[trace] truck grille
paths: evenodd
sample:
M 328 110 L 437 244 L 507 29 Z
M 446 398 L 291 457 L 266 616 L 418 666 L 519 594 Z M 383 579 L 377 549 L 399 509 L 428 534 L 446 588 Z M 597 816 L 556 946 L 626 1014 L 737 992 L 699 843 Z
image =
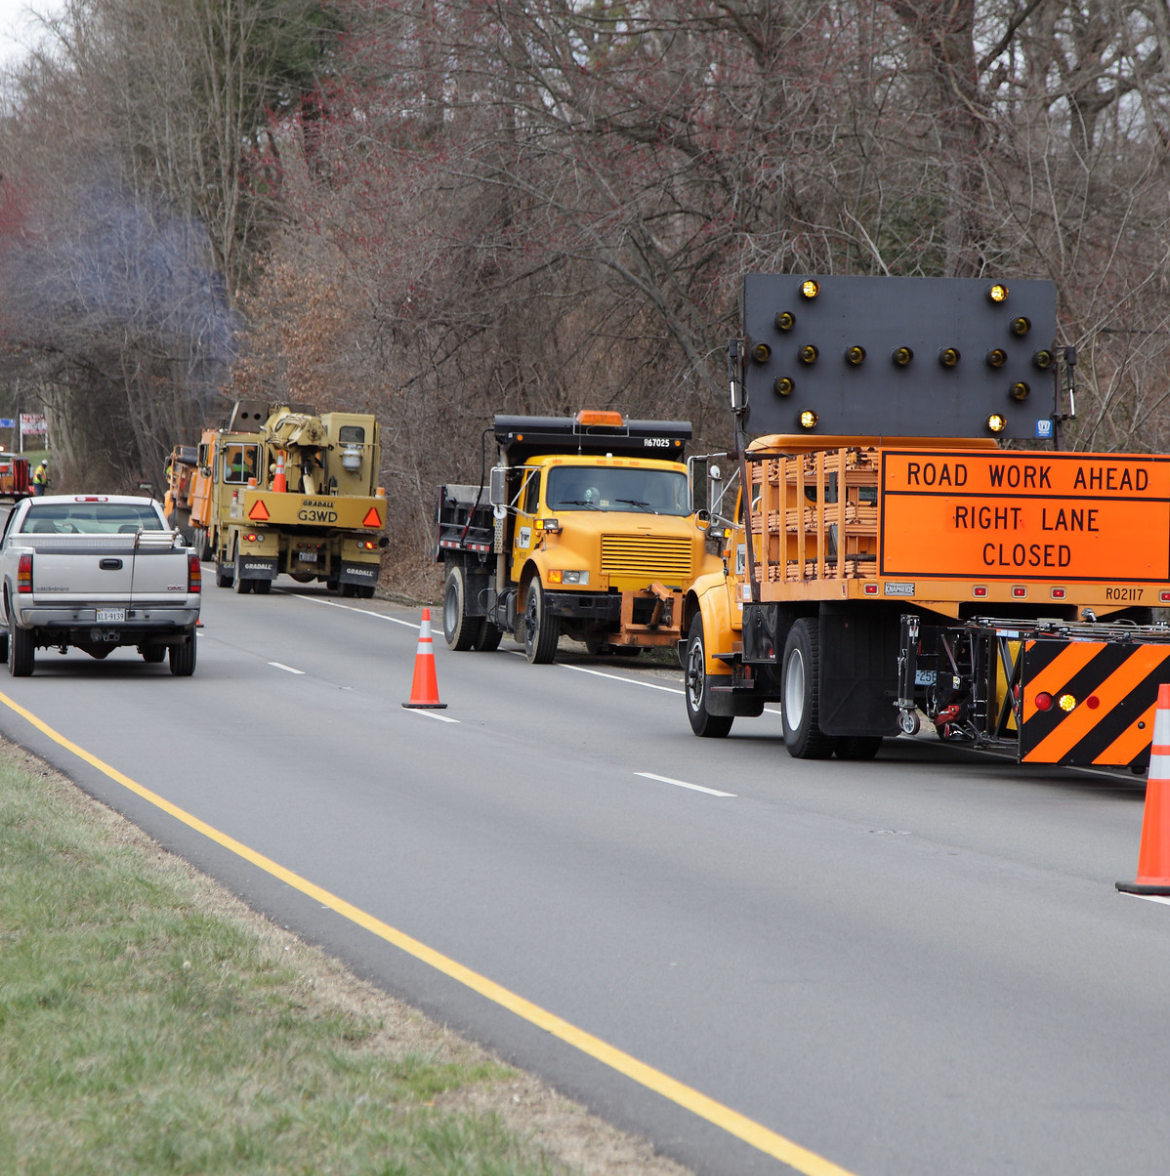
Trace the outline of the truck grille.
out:
M 649 583 L 656 580 L 672 585 L 681 585 L 690 579 L 692 574 L 692 542 L 684 537 L 658 537 L 642 535 L 602 535 L 601 540 L 601 571 L 612 576 L 636 577 Z

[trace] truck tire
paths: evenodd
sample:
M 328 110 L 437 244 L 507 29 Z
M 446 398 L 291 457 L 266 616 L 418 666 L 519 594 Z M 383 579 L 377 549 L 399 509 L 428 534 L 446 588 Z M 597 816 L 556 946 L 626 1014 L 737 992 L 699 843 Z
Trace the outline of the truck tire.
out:
M 547 613 L 544 591 L 539 580 L 534 578 L 530 583 L 526 597 L 525 611 L 521 623 L 526 658 L 532 664 L 548 664 L 554 660 L 559 640 L 559 620 Z
M 475 651 L 488 652 L 495 651 L 500 645 L 503 635 L 502 631 L 493 623 L 485 617 L 482 622 L 476 634 L 472 647 Z
M 15 677 L 31 676 L 33 672 L 35 661 L 35 632 L 30 629 L 23 629 L 13 625 L 9 631 L 7 659 L 10 676 Z
M 819 635 L 817 618 L 801 617 L 792 626 L 785 647 L 783 662 L 782 701 L 782 723 L 786 748 L 792 757 L 802 759 L 825 759 L 832 755 L 835 741 L 822 733 L 819 727 Z
M 138 647 L 138 650 L 145 662 L 149 664 L 158 664 L 162 662 L 166 656 L 167 652 L 167 647 L 163 645 L 149 645 Z
M 443 630 L 447 646 L 454 651 L 466 651 L 472 649 L 483 619 L 469 616 L 467 612 L 467 588 L 465 570 L 457 565 L 452 567 L 448 574 L 445 587 L 443 609 Z
M 252 582 L 252 591 L 257 594 L 268 594 L 271 592 L 273 581 L 268 579 L 260 579 Z
M 718 738 L 726 737 L 732 727 L 733 717 L 711 715 L 706 707 L 710 682 L 706 673 L 704 628 L 701 615 L 696 615 L 689 630 L 685 659 L 684 693 L 688 718 L 693 732 L 699 737 Z
M 192 632 L 185 643 L 168 646 L 170 673 L 176 677 L 191 676 L 194 672 L 196 661 L 196 648 L 197 644 L 195 636 Z
M 834 752 L 837 758 L 842 760 L 863 761 L 873 759 L 879 750 L 883 741 L 881 736 L 845 736 L 833 738 Z
M 227 565 L 221 564 L 217 559 L 215 567 L 215 582 L 217 587 L 224 588 L 228 588 L 232 587 L 234 578 L 234 570 L 232 565 Z

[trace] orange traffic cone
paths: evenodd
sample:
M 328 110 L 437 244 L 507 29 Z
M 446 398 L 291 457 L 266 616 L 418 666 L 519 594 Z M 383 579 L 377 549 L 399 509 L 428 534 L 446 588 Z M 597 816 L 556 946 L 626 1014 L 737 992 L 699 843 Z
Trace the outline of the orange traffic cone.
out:
M 1159 689 L 1147 782 L 1137 878 L 1134 883 L 1116 883 L 1117 890 L 1140 895 L 1170 895 L 1170 684 L 1160 684 Z
M 419 640 L 417 649 L 410 701 L 402 704 L 404 708 L 423 709 L 445 709 L 447 705 L 439 701 L 431 631 L 430 608 L 423 608 Z
M 273 480 L 273 484 L 272 488 L 273 492 L 284 493 L 287 491 L 287 485 L 285 471 L 285 456 L 284 451 L 277 451 L 277 465 Z

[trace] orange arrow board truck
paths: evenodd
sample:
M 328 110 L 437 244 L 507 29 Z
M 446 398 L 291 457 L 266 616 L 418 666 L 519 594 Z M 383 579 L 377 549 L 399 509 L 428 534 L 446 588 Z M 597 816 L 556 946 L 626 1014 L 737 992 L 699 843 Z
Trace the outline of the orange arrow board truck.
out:
M 1074 411 L 1075 351 L 1055 346 L 1055 292 L 1047 282 L 752 275 L 744 284 L 745 337 L 728 345 L 739 491 L 731 518 L 714 509 L 709 528 L 725 542 L 723 569 L 698 579 L 684 598 L 685 639 L 680 641 L 689 721 L 698 736 L 726 736 L 735 717 L 760 715 L 765 703 L 780 704 L 786 748 L 797 758 L 869 759 L 888 736 L 916 733 L 924 716 L 944 740 L 1012 753 L 1022 762 L 1142 769 L 1148 764 L 1157 686 L 1170 680 L 1170 628 L 1154 622 L 1154 610 L 1170 607 L 1170 456 L 1070 452 L 1059 449 L 1060 426 Z

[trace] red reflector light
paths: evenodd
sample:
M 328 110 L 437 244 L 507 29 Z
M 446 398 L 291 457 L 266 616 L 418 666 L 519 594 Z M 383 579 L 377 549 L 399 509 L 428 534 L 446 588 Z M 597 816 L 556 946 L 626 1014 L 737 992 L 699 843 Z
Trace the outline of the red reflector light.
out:
M 31 593 L 33 588 L 32 581 L 33 555 L 29 554 L 24 554 L 19 557 L 17 579 L 17 593 Z
M 1085 705 L 1091 710 L 1097 709 L 1100 705 L 1100 699 L 1095 695 L 1090 695 L 1085 701 Z
M 1160 594 L 1160 601 L 1164 603 L 1170 602 L 1170 591 L 1162 591 Z
M 197 554 L 193 553 L 189 553 L 188 558 L 188 593 L 201 593 L 201 568 L 199 559 Z
M 979 598 L 988 596 L 988 587 L 981 585 L 973 586 L 973 596 Z
M 363 520 L 362 525 L 366 527 L 379 527 L 383 524 L 376 508 L 372 506 L 367 513 Z
M 262 499 L 258 499 L 253 505 L 248 513 L 248 518 L 257 521 L 267 521 L 271 518 Z
M 1064 599 L 1066 595 L 1066 589 L 1059 587 L 1055 587 L 1051 589 L 1051 595 L 1053 599 Z
M 877 595 L 879 591 L 879 586 L 876 584 L 865 584 L 863 588 L 863 593 L 869 595 Z
M 1034 701 L 1035 706 L 1038 711 L 1046 711 L 1050 710 L 1053 704 L 1053 699 L 1050 693 L 1042 692 L 1036 695 Z
M 1027 588 L 1024 586 L 1013 586 L 1011 590 L 1013 598 L 1025 598 L 1027 595 Z

